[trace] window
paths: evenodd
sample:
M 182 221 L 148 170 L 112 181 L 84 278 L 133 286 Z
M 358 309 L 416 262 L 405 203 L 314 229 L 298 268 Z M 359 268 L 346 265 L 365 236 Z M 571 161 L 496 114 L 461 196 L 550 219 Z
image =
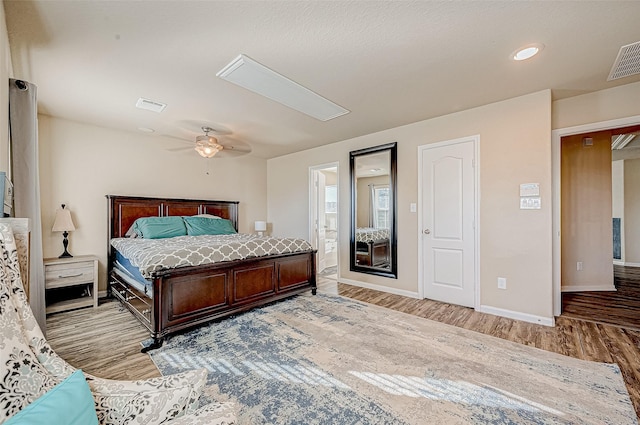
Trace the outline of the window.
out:
M 389 209 L 390 203 L 390 189 L 388 185 L 381 185 L 379 186 L 374 186 L 373 191 L 373 200 L 374 222 L 374 227 L 376 228 L 389 229 L 390 225 Z

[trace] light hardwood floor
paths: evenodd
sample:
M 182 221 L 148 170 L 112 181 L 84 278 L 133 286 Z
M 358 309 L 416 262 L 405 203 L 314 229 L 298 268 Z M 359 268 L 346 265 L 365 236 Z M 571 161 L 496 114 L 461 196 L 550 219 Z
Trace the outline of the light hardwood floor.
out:
M 339 283 L 325 277 L 318 277 L 319 292 L 337 294 L 410 314 L 475 331 L 523 344 L 585 360 L 614 363 L 619 365 L 636 411 L 640 415 L 640 332 L 620 327 L 559 316 L 553 328 L 480 313 L 468 308 L 427 300 L 419 300 Z M 160 375 L 149 356 L 140 352 L 140 342 L 149 336 L 133 316 L 116 302 L 103 302 L 96 310 L 86 309 L 50 315 L 47 319 L 47 338 L 56 352 L 74 366 L 101 377 L 116 379 L 140 379 Z

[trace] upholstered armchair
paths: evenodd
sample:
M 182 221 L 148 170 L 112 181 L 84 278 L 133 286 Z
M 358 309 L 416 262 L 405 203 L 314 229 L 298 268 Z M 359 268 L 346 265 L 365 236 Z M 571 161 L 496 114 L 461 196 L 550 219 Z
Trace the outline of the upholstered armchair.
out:
M 0 223 L 0 424 L 15 422 L 11 418 L 19 413 L 22 417 L 33 406 L 42 407 L 41 400 L 73 375 L 77 376 L 76 370 L 57 355 L 46 341 L 28 305 L 21 280 L 15 241 L 10 226 Z M 98 424 L 169 424 L 173 425 L 216 424 L 232 424 L 235 420 L 233 403 L 212 402 L 198 409 L 199 400 L 206 382 L 206 369 L 139 381 L 121 381 L 107 380 L 84 374 L 95 406 L 91 406 L 91 401 L 89 396 L 89 410 L 94 408 Z M 88 423 L 68 420 L 63 423 Z M 52 419 L 41 423 L 53 423 Z

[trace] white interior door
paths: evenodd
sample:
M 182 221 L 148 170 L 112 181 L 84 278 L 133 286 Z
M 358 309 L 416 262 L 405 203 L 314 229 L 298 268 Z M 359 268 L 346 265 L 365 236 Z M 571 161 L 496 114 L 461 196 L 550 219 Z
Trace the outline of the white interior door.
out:
M 454 141 L 433 147 L 426 146 L 421 148 L 421 185 L 422 261 L 423 291 L 426 298 L 471 307 L 475 304 L 476 269 L 475 258 L 476 240 L 475 222 L 476 210 L 475 143 L 475 139 L 466 139 L 462 141 Z
M 326 267 L 326 219 L 325 215 L 326 199 L 325 201 L 326 193 L 326 176 L 320 171 L 316 171 L 317 179 L 317 212 L 317 221 L 316 223 L 317 235 L 318 268 L 318 272 L 322 272 Z

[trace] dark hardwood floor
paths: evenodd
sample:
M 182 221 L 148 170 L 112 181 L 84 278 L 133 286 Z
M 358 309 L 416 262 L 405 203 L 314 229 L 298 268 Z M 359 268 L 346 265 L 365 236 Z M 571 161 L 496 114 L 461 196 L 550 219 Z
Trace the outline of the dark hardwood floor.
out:
M 601 323 L 606 323 L 632 329 L 640 330 L 640 268 L 614 265 L 614 284 L 618 291 L 569 292 L 562 293 L 562 316 L 569 317 Z
M 318 281 L 319 292 L 340 295 L 410 314 L 565 355 L 585 360 L 618 364 L 637 413 L 640 414 L 640 331 L 562 316 L 557 319 L 555 328 L 505 318 L 477 312 L 472 309 L 424 299 L 420 300 L 339 283 L 333 278 L 319 276 Z M 47 319 L 47 338 L 56 352 L 74 366 L 101 377 L 116 379 L 141 379 L 160 375 L 149 356 L 140 352 L 140 341 L 149 337 L 144 328 L 117 302 L 103 301 L 97 309 L 84 309 L 50 315 Z

